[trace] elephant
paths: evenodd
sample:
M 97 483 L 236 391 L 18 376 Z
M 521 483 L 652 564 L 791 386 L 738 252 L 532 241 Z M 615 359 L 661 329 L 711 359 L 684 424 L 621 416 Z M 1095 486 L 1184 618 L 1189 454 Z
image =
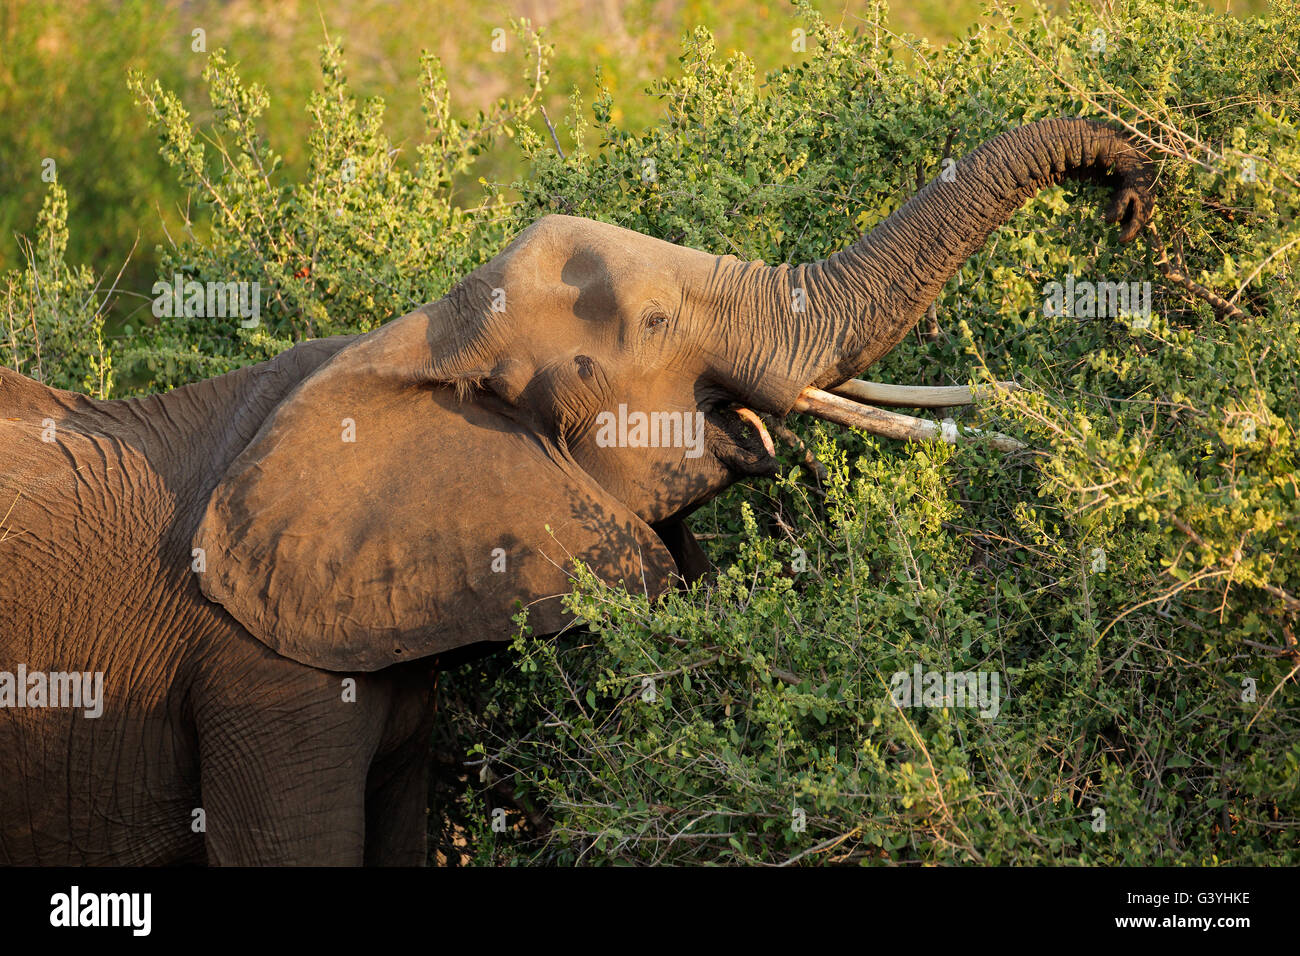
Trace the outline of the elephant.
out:
M 521 607 L 535 635 L 554 634 L 571 623 L 561 602 L 577 559 L 600 578 L 656 597 L 709 566 L 685 519 L 736 481 L 775 474 L 774 448 L 757 412 L 784 419 L 806 388 L 832 388 L 866 369 L 901 340 L 967 258 L 1037 190 L 1072 178 L 1111 188 L 1105 217 L 1128 243 L 1153 214 L 1153 165 L 1129 135 L 1089 118 L 1047 118 L 1006 131 L 980 145 L 853 244 L 817 263 L 771 265 L 705 253 L 599 221 L 561 215 L 542 216 L 442 298 L 364 334 L 303 341 L 269 361 L 160 394 L 105 402 L 48 387 L 5 368 L 0 381 L 0 862 L 24 865 L 280 864 L 425 864 L 433 657 L 512 639 Z

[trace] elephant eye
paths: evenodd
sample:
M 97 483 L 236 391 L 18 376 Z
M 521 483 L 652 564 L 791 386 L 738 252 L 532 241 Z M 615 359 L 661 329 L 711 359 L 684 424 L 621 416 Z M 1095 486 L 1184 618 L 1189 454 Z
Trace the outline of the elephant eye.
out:
M 666 324 L 668 320 L 666 315 L 659 313 L 652 313 L 645 321 L 645 328 L 649 330 L 658 328 Z

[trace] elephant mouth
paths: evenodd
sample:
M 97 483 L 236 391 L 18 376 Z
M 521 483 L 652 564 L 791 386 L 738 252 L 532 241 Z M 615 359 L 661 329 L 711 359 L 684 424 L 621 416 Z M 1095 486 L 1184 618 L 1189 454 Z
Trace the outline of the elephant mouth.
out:
M 755 430 L 768 456 L 775 457 L 775 447 L 770 435 L 760 417 L 749 408 L 741 406 L 732 410 Z
M 759 414 L 737 401 L 729 401 L 706 413 L 710 446 L 715 456 L 734 472 L 745 477 L 755 476 L 770 477 L 776 474 L 778 467 L 773 439 Z M 828 393 L 808 386 L 801 391 L 792 410 L 842 426 L 865 428 L 871 431 L 878 431 L 873 415 L 903 418 L 864 404 L 846 395 Z M 897 390 L 906 393 L 925 391 L 905 387 Z
M 709 446 L 714 456 L 732 471 L 740 475 L 770 477 L 776 474 L 777 463 L 774 443 L 766 427 L 758 415 L 748 407 L 732 402 L 709 411 L 705 415 Z

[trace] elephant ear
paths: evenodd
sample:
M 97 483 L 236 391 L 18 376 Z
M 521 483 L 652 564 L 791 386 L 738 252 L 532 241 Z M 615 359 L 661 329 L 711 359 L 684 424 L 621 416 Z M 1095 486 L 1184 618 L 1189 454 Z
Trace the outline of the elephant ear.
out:
M 329 670 L 369 671 L 480 641 L 507 640 L 514 634 L 513 616 L 524 606 L 535 634 L 555 632 L 567 622 L 559 598 L 570 589 L 573 558 L 580 559 L 604 580 L 657 595 L 671 585 L 673 558 L 647 524 L 599 486 L 557 447 L 510 418 L 510 407 L 490 393 L 459 399 L 454 388 L 427 380 L 446 330 L 435 315 L 420 311 L 402 318 L 346 347 L 304 381 L 278 406 L 215 488 L 193 541 L 205 558 L 200 587 L 268 647 L 296 661 Z

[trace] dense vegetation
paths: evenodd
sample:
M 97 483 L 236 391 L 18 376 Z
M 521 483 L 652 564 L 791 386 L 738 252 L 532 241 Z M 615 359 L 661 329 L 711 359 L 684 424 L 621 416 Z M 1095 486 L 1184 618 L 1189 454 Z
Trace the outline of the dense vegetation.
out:
M 310 118 L 303 106 L 320 83 L 316 49 L 329 36 L 347 40 L 350 87 L 362 97 L 382 93 L 387 103 L 385 130 L 399 149 L 410 151 L 424 138 L 419 59 L 426 48 L 442 58 L 452 98 L 460 111 L 487 109 L 512 89 L 527 50 L 509 35 L 509 19 L 522 15 L 545 27 L 555 44 L 544 101 L 554 117 L 575 86 L 590 93 L 597 69 L 614 96 L 613 119 L 639 130 L 663 113 L 661 103 L 645 90 L 652 80 L 675 72 L 681 36 L 698 25 L 708 26 L 723 51 L 744 50 L 762 71 L 803 60 L 790 41 L 799 17 L 785 0 L 206 0 L 7 0 L 0 8 L 0 242 L 0 271 L 14 266 L 21 254 L 9 237 L 30 231 L 41 206 L 43 161 L 53 159 L 69 196 L 69 256 L 101 273 L 123 272 L 124 288 L 146 287 L 159 262 L 153 250 L 183 229 L 187 200 L 148 132 L 147 117 L 134 105 L 125 74 L 131 67 L 158 77 L 207 123 L 203 75 L 209 52 L 224 47 L 239 60 L 243 79 L 261 84 L 271 96 L 260 126 L 284 157 L 286 173 L 301 179 L 307 172 Z M 984 0 L 908 0 L 891 15 L 890 25 L 939 43 L 962 32 L 979 16 Z M 473 173 L 460 179 L 455 193 L 465 205 L 476 205 L 480 175 L 504 192 L 524 170 L 521 154 L 504 142 L 478 155 Z M 861 23 L 861 3 L 816 0 L 813 5 L 848 28 Z M 124 294 L 110 303 L 109 335 L 116 336 L 142 304 L 138 297 Z M 1244 14 L 1263 11 L 1268 0 L 1208 0 L 1211 6 Z M 1052 9 L 1064 9 L 1068 0 L 1045 0 Z M 567 130 L 557 130 L 567 150 Z
M 911 385 L 1015 379 L 1024 387 L 965 416 L 1025 440 L 1032 450 L 1005 456 L 982 444 L 903 446 L 792 418 L 825 474 L 789 447 L 779 482 L 734 488 L 693 520 L 719 568 L 717 576 L 656 603 L 579 575 L 571 605 L 586 627 L 544 642 L 523 627 L 511 651 L 440 675 L 436 853 L 451 862 L 1300 863 L 1300 710 L 1295 703 L 1300 605 L 1300 301 L 1297 179 L 1300 175 L 1300 10 L 1286 1 L 1258 20 L 1223 17 L 1185 0 L 1118 0 L 1099 10 L 1010 12 L 938 49 L 890 30 L 884 4 L 868 4 L 860 30 L 843 32 L 801 6 L 807 46 L 798 63 L 759 77 L 747 56 L 720 57 L 707 30 L 687 37 L 679 71 L 653 85 L 663 116 L 647 125 L 620 122 L 610 90 L 555 117 L 565 156 L 535 120 L 553 51 L 524 25 L 515 40 L 528 51 L 517 93 L 466 122 L 456 121 L 440 63 L 423 60 L 421 95 L 428 126 L 419 146 L 395 154 L 378 100 L 353 98 L 337 47 L 324 49 L 305 163 L 288 176 L 261 122 L 269 97 L 216 51 L 206 60 L 211 109 L 202 130 L 167 85 L 136 74 L 131 89 L 188 194 L 197 223 L 160 251 L 158 276 L 260 282 L 264 309 L 257 329 L 183 319 L 136 322 L 122 342 L 104 344 L 105 285 L 64 263 L 66 197 L 53 185 L 25 268 L 6 276 L 2 361 L 57 384 L 107 395 L 170 386 L 270 356 L 298 338 L 368 329 L 440 294 L 524 224 L 551 210 L 602 219 L 698 248 L 771 262 L 819 259 L 877 223 L 954 157 L 1003 130 L 1046 115 L 1091 115 L 1130 127 L 1161 165 L 1154 228 L 1123 248 L 1100 218 L 1093 188 L 1050 189 L 1027 204 L 948 285 L 936 307 L 940 335 L 907 339 L 870 376 Z M 996 717 L 968 708 L 896 706 L 890 676 L 925 671 L 998 673 L 1003 694 Z M 1150 321 L 1049 314 L 1043 290 L 1066 279 L 1152 282 Z M 495 190 L 468 208 L 451 191 L 508 129 L 524 157 L 513 201 Z M 506 809 L 507 832 L 492 829 L 495 808 Z

